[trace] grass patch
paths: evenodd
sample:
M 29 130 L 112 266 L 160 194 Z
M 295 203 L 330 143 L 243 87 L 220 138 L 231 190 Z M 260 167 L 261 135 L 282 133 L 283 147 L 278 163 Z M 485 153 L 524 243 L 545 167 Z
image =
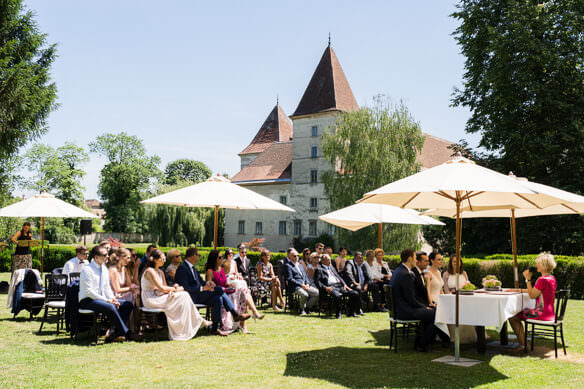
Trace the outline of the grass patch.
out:
M 54 323 L 46 324 L 41 335 L 37 334 L 41 318 L 29 322 L 27 312 L 22 312 L 14 321 L 5 306 L 6 295 L 0 295 L 0 387 L 224 387 L 252 388 L 263 387 L 292 387 L 296 388 L 360 387 L 513 388 L 584 387 L 584 364 L 559 360 L 498 354 L 477 355 L 472 345 L 463 347 L 462 356 L 484 360 L 481 364 L 468 369 L 430 362 L 453 351 L 437 348 L 434 352 L 425 354 L 412 352 L 412 339 L 400 342 L 400 353 L 388 352 L 389 336 L 387 314 L 369 313 L 365 318 L 336 320 L 331 318 L 301 317 L 265 310 L 266 318 L 262 321 L 248 323 L 253 335 L 236 334 L 225 338 L 209 336 L 204 331 L 188 342 L 154 341 L 93 346 L 86 341 L 74 342 L 66 335 L 56 335 Z M 580 324 L 584 318 L 584 301 L 569 300 L 566 318 L 566 337 L 569 355 L 584 355 Z M 1 273 L 0 280 L 8 280 L 9 274 Z M 551 343 L 538 341 L 549 349 Z

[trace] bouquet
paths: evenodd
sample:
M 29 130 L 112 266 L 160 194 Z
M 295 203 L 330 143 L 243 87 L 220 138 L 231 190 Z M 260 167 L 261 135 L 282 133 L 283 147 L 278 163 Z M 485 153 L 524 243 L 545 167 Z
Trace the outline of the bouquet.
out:
M 462 291 L 474 291 L 476 288 L 477 287 L 470 282 L 468 280 L 466 283 L 465 282 L 461 288 Z
M 484 288 L 488 288 L 499 289 L 502 285 L 501 281 L 499 281 L 495 275 L 486 275 L 482 280 L 482 284 Z

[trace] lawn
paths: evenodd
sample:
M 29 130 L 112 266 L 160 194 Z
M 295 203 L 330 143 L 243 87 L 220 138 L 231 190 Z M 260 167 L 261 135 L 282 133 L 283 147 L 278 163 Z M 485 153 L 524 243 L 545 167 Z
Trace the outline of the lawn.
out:
M 152 341 L 92 346 L 85 339 L 75 343 L 66 335 L 56 335 L 53 322 L 45 327 L 42 335 L 37 335 L 40 320 L 27 321 L 28 313 L 22 312 L 14 321 L 5 306 L 6 295 L 0 295 L 0 387 L 7 387 L 250 387 L 290 387 L 296 388 L 320 387 L 342 387 L 529 388 L 580 388 L 584 386 L 584 343 L 580 324 L 584 318 L 584 301 L 569 300 L 566 318 L 566 338 L 570 360 L 489 353 L 483 356 L 476 354 L 472 346 L 464 346 L 461 355 L 485 361 L 469 369 L 430 362 L 436 358 L 453 352 L 438 347 L 431 353 L 413 353 L 411 340 L 404 341 L 398 354 L 388 351 L 388 314 L 370 313 L 364 318 L 336 320 L 331 318 L 301 317 L 266 310 L 266 319 L 248 324 L 252 335 L 235 334 L 225 338 L 207 335 L 204 331 L 188 342 Z M 550 344 L 544 342 L 540 354 L 550 349 Z M 8 280 L 9 274 L 1 273 L 0 280 Z

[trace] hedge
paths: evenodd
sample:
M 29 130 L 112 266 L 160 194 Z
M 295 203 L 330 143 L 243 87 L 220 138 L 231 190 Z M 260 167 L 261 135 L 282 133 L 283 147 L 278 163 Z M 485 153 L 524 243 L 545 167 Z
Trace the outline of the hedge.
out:
M 463 258 L 464 268 L 473 284 L 480 286 L 482 278 L 488 274 L 496 275 L 504 287 L 514 287 L 512 254 L 497 254 L 481 258 Z M 584 257 L 572 257 L 555 255 L 557 266 L 553 273 L 558 282 L 558 288 L 571 289 L 570 298 L 584 299 Z M 51 245 L 45 249 L 44 270 L 48 272 L 55 268 L 62 267 L 66 261 L 75 256 L 75 246 Z M 9 246 L 0 253 L 0 271 L 5 272 L 10 271 L 12 250 Z M 528 268 L 535 266 L 535 259 L 538 255 L 523 255 L 518 257 L 518 263 L 519 273 Z M 199 247 L 200 259 L 196 267 L 198 271 L 203 272 L 208 254 L 212 247 Z M 383 257 L 388 263 L 391 269 L 395 269 L 400 263 L 399 255 L 387 255 Z M 40 248 L 32 248 L 33 256 L 33 268 L 40 268 Z M 254 266 L 259 260 L 260 251 L 248 251 L 247 255 Z M 271 255 L 271 262 L 275 265 L 277 261 L 284 258 L 287 254 L 274 252 Z M 142 257 L 145 253 L 146 248 L 142 246 L 134 247 L 127 245 L 126 247 L 135 249 L 138 256 Z M 187 247 L 178 247 L 179 251 L 184 255 Z M 165 253 L 172 247 L 160 247 Z M 521 286 L 525 287 L 522 277 L 520 275 Z M 219 251 L 223 252 L 226 248 L 221 246 Z

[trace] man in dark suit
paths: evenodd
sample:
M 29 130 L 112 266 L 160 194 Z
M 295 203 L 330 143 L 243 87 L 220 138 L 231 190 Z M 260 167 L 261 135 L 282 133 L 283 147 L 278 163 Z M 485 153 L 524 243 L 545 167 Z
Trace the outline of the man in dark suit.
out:
M 249 284 L 249 270 L 251 266 L 250 259 L 246 256 L 247 249 L 244 243 L 241 243 L 237 246 L 238 252 L 233 259 L 235 260 L 237 267 L 238 272 L 239 272 L 245 281 Z
M 302 265 L 298 263 L 299 257 L 298 252 L 292 248 L 288 250 L 286 266 L 286 278 L 288 287 L 291 288 L 286 293 L 295 293 L 298 297 L 301 313 L 301 317 L 307 314 L 307 309 L 311 309 L 318 302 L 319 292 L 317 288 L 312 285 Z
M 194 266 L 199 259 L 198 248 L 191 247 L 187 249 L 184 262 L 180 264 L 175 273 L 175 281 L 185 289 L 190 294 L 192 299 L 195 304 L 203 304 L 212 306 L 212 328 L 213 332 L 219 335 L 228 335 L 220 330 L 221 318 L 221 308 L 223 307 L 233 315 L 233 321 L 237 322 L 249 319 L 250 314 L 246 313 L 238 313 L 229 299 L 225 294 L 222 288 L 215 285 L 213 281 L 209 281 L 205 283 Z
M 324 254 L 321 258 L 321 262 L 319 266 L 315 271 L 315 282 L 320 292 L 330 296 L 336 308 L 336 315 L 338 319 L 341 319 L 341 297 L 346 294 L 349 298 L 348 316 L 353 317 L 357 317 L 356 313 L 360 312 L 360 299 L 359 292 L 348 287 L 336 270 L 334 266 L 331 266 L 331 259 L 328 254 Z
M 367 293 L 368 285 L 366 282 L 364 274 L 361 268 L 363 261 L 363 255 L 360 251 L 356 251 L 353 259 L 346 261 L 345 266 L 341 275 L 348 287 L 360 293 L 361 300 L 368 304 L 368 297 Z M 358 312 L 355 312 L 356 314 L 365 315 L 361 307 L 361 302 L 360 307 Z
M 422 320 L 423 330 L 423 334 L 415 339 L 415 350 L 427 352 L 437 333 L 445 343 L 448 336 L 440 331 L 434 324 L 435 314 L 435 309 L 429 306 L 423 304 L 416 298 L 415 291 L 415 278 L 411 270 L 416 265 L 416 253 L 410 249 L 405 249 L 400 255 L 401 259 L 401 263 L 393 273 L 391 280 L 392 291 L 394 303 L 394 311 L 397 319 L 408 320 Z
M 423 270 L 427 268 L 429 261 L 428 257 L 426 253 L 422 251 L 416 253 L 416 264 L 411 270 L 415 278 L 415 293 L 417 300 L 424 305 L 431 305 L 428 299 L 428 295 L 426 281 L 423 274 Z

